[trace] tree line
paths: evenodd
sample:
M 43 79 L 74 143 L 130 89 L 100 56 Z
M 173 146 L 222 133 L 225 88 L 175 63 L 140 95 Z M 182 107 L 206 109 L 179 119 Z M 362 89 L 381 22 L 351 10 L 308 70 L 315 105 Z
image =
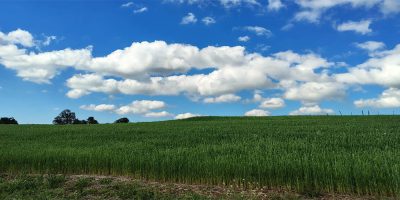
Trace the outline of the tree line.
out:
M 54 118 L 53 123 L 55 125 L 60 125 L 79 124 L 99 124 L 99 122 L 93 117 L 89 117 L 85 120 L 81 120 L 76 117 L 75 113 L 68 109 L 62 111 L 59 115 Z M 0 124 L 18 124 L 17 120 L 12 117 L 4 117 L 0 118 Z M 125 117 L 118 119 L 113 123 L 129 123 L 129 119 Z

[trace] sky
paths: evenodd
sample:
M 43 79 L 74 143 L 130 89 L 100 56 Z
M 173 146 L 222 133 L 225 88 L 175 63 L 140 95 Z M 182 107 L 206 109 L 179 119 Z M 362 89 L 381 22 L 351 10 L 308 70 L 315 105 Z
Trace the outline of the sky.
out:
M 109 123 L 126 116 L 132 121 L 154 121 L 186 118 L 196 116 L 267 116 L 290 115 L 358 115 L 362 113 L 381 114 L 400 114 L 400 1 L 396 0 L 170 0 L 90 0 L 86 1 L 68 0 L 0 0 L 0 117 L 14 117 L 22 124 L 48 124 L 64 109 L 71 109 L 81 120 L 93 115 L 100 123 Z

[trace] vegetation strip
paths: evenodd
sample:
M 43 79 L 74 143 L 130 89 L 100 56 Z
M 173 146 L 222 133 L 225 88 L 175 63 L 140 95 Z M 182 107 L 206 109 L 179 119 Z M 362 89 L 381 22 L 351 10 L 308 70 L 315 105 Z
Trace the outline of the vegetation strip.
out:
M 292 191 L 287 191 L 280 189 L 251 189 L 243 190 L 243 188 L 202 185 L 193 185 L 170 183 L 164 183 L 138 180 L 127 177 L 101 176 L 77 175 L 46 174 L 44 175 L 16 175 L 2 174 L 0 177 L 0 198 L 5 199 L 102 199 L 180 199 L 195 199 L 199 200 L 206 199 L 255 199 L 293 200 L 310 199 L 323 199 L 327 200 L 340 199 L 364 199 L 382 199 L 378 197 L 368 196 L 359 196 L 357 197 L 348 195 L 326 194 L 314 194 L 315 196 L 308 194 L 297 194 Z
M 159 122 L 122 124 L 61 126 L 41 125 L 0 126 L 0 172 L 9 174 L 22 173 L 43 173 L 117 175 L 134 177 L 146 180 L 190 184 L 230 186 L 246 189 L 265 188 L 283 188 L 289 191 L 293 190 L 303 194 L 314 194 L 333 193 L 397 197 L 400 190 L 400 116 L 380 116 L 350 117 L 329 116 L 307 117 L 203 117 L 184 120 Z

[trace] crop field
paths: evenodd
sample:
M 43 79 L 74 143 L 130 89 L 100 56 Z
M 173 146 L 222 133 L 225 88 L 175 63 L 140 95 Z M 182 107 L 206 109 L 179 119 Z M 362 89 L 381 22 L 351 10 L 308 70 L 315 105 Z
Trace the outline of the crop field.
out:
M 126 176 L 149 180 L 187 184 L 224 185 L 233 185 L 244 188 L 262 187 L 273 188 L 282 188 L 302 192 L 325 192 L 366 195 L 398 196 L 400 192 L 400 116 L 306 116 L 302 117 L 201 117 L 184 120 L 125 124 L 87 125 L 68 125 L 64 126 L 46 125 L 0 125 L 0 174 L 76 174 Z

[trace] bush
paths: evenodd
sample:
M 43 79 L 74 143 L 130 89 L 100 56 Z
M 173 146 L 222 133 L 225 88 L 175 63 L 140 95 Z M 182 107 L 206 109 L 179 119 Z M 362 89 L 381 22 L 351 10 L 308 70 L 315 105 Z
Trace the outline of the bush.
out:
M 85 120 L 82 120 L 76 119 L 73 121 L 73 124 L 86 124 L 89 123 Z
M 87 122 L 87 124 L 98 124 L 98 121 L 93 117 L 88 117 Z
M 121 118 L 115 121 L 114 123 L 129 123 L 129 119 L 124 117 L 125 118 Z
M 3 117 L 1 118 L 0 119 L 0 124 L 18 124 L 17 119 L 16 121 L 13 117 L 9 118 L 7 117 Z

